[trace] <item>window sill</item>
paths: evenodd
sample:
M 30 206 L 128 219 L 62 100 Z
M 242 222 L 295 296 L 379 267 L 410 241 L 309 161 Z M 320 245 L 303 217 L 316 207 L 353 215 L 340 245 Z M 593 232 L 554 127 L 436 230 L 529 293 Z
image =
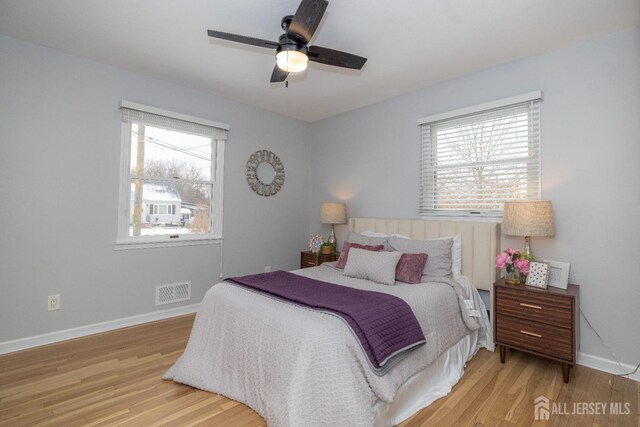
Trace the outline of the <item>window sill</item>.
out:
M 209 245 L 222 243 L 223 238 L 204 237 L 202 238 L 186 238 L 173 240 L 169 241 L 165 240 L 133 240 L 117 241 L 114 249 L 117 250 L 145 249 L 158 248 L 188 246 Z
M 453 214 L 420 214 L 421 218 L 425 220 L 453 221 L 464 222 L 472 222 L 495 223 L 502 223 L 502 215 L 498 216 L 494 215 L 482 215 L 460 214 Z

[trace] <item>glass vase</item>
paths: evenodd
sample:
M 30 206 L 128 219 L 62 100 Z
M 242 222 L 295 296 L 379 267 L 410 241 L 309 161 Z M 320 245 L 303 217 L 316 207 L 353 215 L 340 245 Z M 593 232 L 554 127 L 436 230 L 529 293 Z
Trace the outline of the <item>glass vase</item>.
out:
M 521 284 L 521 279 L 520 270 L 516 267 L 510 270 L 512 271 L 507 270 L 506 272 L 505 279 L 505 283 L 512 285 L 517 285 Z

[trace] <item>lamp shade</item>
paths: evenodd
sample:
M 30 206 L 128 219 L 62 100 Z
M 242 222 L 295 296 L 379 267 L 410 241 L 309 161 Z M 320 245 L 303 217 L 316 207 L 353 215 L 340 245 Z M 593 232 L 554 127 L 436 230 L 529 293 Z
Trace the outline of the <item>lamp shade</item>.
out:
M 346 205 L 343 203 L 321 203 L 320 208 L 320 223 L 325 224 L 343 224 L 347 222 L 346 211 Z
M 504 203 L 504 209 L 502 231 L 505 235 L 520 236 L 553 236 L 555 231 L 551 201 L 547 200 L 528 200 L 526 201 L 510 201 Z

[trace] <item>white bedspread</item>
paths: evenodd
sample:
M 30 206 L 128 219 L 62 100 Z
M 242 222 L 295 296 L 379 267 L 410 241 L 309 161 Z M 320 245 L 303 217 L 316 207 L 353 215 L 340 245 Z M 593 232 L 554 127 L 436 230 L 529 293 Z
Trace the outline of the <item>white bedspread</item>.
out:
M 326 265 L 294 272 L 301 275 L 353 287 L 393 294 L 403 299 L 410 305 L 422 327 L 427 343 L 413 351 L 384 376 L 377 376 L 370 366 L 367 358 L 345 322 L 334 316 L 285 303 L 224 282 L 215 285 L 205 295 L 197 315 L 189 342 L 184 353 L 163 377 L 201 389 L 221 394 L 247 404 L 265 418 L 270 427 L 289 426 L 373 426 L 375 414 L 374 405 L 378 400 L 391 402 L 397 390 L 407 379 L 424 368 L 469 332 L 464 323 L 459 302 L 452 287 L 442 283 L 388 286 L 375 284 L 369 281 L 342 276 L 341 271 Z M 486 336 L 486 315 L 481 324 L 480 337 Z

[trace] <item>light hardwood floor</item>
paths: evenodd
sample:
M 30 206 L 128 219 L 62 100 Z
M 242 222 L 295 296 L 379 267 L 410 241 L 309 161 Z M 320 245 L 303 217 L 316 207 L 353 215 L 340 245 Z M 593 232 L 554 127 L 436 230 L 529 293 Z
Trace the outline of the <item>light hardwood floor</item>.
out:
M 193 321 L 192 315 L 129 328 L 0 356 L 0 426 L 85 426 L 89 425 L 172 426 L 265 426 L 263 419 L 249 408 L 227 398 L 161 379 L 162 375 L 184 350 Z M 543 394 L 553 402 L 564 404 L 570 413 L 574 403 L 617 402 L 630 403 L 630 415 L 551 415 L 550 421 L 536 424 L 556 426 L 638 426 L 639 388 L 637 381 L 617 378 L 614 383 L 615 391 L 607 384 L 611 375 L 579 366 L 572 370 L 570 384 L 563 384 L 560 365 L 522 353 L 510 352 L 505 365 L 500 364 L 498 354 L 481 350 L 468 364 L 464 376 L 447 397 L 441 399 L 403 423 L 403 427 L 450 425 L 462 426 L 469 425 L 534 425 L 534 398 Z

